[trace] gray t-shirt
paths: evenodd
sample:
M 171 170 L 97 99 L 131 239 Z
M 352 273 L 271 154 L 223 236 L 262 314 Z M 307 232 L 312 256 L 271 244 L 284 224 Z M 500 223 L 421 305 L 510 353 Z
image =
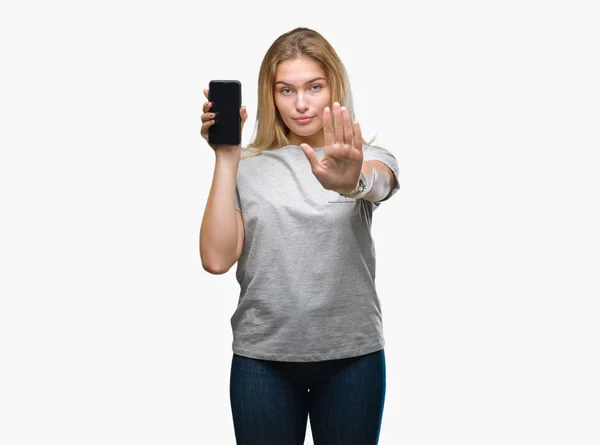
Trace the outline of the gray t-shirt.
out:
M 238 168 L 236 188 L 236 206 L 242 213 L 245 225 L 245 237 L 243 249 L 237 264 L 236 277 L 240 285 L 239 304 L 231 318 L 233 337 L 232 349 L 235 354 L 258 359 L 307 362 L 338 359 L 363 355 L 383 349 L 382 311 L 375 285 L 375 249 L 370 231 L 373 211 L 381 204 L 361 199 L 347 199 L 332 191 L 324 189 L 312 172 L 309 162 L 300 146 L 290 145 L 274 150 L 267 150 L 256 156 L 241 160 Z M 384 200 L 388 199 L 399 190 L 399 168 L 395 156 L 386 149 L 364 145 L 363 160 L 380 160 L 392 169 L 396 177 L 396 186 Z M 315 148 L 318 159 L 322 158 L 324 149 Z

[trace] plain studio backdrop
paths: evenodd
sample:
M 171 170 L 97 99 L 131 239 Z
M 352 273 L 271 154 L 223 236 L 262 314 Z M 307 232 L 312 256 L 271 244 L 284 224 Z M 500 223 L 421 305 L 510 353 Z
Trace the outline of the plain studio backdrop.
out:
M 198 247 L 199 229 L 213 175 L 215 155 L 199 134 L 203 91 L 211 79 L 238 79 L 249 112 L 242 143 L 250 142 L 256 118 L 258 69 L 266 50 L 278 35 L 302 25 L 321 32 L 339 53 L 350 75 L 358 118 L 365 135 L 393 152 L 399 161 L 401 190 L 375 212 L 373 226 L 377 255 L 376 283 L 383 308 L 387 364 L 387 393 L 380 440 L 381 445 L 476 444 L 600 444 L 599 211 L 600 35 L 593 1 L 521 1 L 461 2 L 239 2 L 5 2 L 0 11 L 1 78 L 0 241 L 0 444 L 235 444 L 228 393 L 232 338 L 230 322 L 239 294 L 234 269 L 217 277 L 202 270 Z M 306 443 L 313 443 L 308 425 Z

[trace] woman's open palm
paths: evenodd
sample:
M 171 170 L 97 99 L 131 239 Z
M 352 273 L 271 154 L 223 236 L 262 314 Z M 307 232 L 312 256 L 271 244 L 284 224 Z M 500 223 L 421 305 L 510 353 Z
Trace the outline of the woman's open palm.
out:
M 300 145 L 311 165 L 312 172 L 325 189 L 333 190 L 339 193 L 349 193 L 355 189 L 358 183 L 363 162 L 362 135 L 358 121 L 351 122 L 349 113 L 346 107 L 341 107 L 337 101 L 333 105 L 333 111 L 335 126 L 332 125 L 331 112 L 330 108 L 326 107 L 323 112 L 324 150 L 322 158 L 318 160 L 314 149 L 305 143 Z

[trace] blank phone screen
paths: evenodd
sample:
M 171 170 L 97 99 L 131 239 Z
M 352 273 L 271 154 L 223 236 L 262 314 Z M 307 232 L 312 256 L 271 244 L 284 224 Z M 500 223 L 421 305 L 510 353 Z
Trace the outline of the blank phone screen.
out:
M 229 81 L 211 81 L 209 85 L 209 101 L 214 103 L 209 111 L 215 113 L 215 124 L 209 127 L 209 143 L 213 145 L 241 145 L 241 119 L 240 115 L 241 99 L 241 84 L 239 81 L 231 80 Z

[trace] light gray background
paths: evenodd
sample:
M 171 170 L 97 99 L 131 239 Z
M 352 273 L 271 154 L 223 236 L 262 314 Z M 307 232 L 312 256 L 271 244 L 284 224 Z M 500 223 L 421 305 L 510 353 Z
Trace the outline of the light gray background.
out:
M 216 277 L 202 270 L 198 249 L 199 228 L 212 178 L 215 156 L 199 134 L 203 90 L 211 79 L 240 79 L 250 116 L 242 138 L 248 143 L 255 123 L 257 68 L 275 37 L 299 25 L 314 28 L 330 40 L 350 71 L 357 114 L 367 140 L 373 135 L 399 158 L 401 191 L 376 211 L 373 230 L 378 254 L 377 283 L 384 310 L 388 383 L 380 444 L 441 444 L 596 444 L 600 443 L 599 283 L 599 164 L 600 80 L 598 15 L 591 1 L 527 1 L 309 2 L 122 2 L 5 2 L 0 10 L 1 93 L 0 225 L 0 443 L 5 444 L 234 444 L 228 391 L 232 339 L 229 322 L 239 291 L 233 271 Z

